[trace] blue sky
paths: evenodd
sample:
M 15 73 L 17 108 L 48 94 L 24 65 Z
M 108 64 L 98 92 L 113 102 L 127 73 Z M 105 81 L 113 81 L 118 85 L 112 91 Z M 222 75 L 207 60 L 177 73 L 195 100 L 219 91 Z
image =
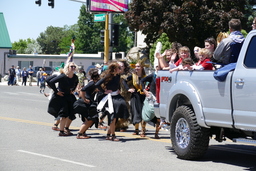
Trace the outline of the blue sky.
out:
M 40 33 L 45 31 L 48 26 L 61 27 L 65 25 L 72 25 L 77 23 L 80 12 L 80 9 L 83 3 L 67 0 L 55 0 L 55 5 L 52 9 L 48 4 L 48 0 L 42 0 L 42 5 L 39 7 L 36 3 L 35 5 L 35 0 L 0 0 L 0 12 L 3 12 L 10 38 L 12 43 L 15 41 L 19 41 L 19 39 L 28 39 L 26 38 L 36 39 L 40 34 Z

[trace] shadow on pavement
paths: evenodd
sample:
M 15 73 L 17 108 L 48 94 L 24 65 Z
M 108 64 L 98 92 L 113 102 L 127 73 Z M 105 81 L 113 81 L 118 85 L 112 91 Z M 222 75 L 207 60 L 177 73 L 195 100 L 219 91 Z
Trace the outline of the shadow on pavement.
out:
M 256 166 L 255 162 L 256 156 L 256 148 L 255 146 L 236 144 L 224 144 L 220 145 L 210 145 L 206 153 L 201 159 L 193 161 L 196 162 L 211 162 L 227 164 L 235 166 L 241 167 L 241 170 L 256 171 Z M 175 154 L 174 149 L 170 146 L 165 146 L 166 150 Z

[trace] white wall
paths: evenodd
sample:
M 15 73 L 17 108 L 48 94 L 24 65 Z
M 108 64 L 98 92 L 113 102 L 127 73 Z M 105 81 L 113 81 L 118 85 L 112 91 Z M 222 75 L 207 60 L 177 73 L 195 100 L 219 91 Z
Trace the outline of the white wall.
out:
M 42 55 L 26 54 L 8 55 L 8 57 L 6 57 L 6 67 L 4 72 L 4 61 L 2 56 L 3 52 L 0 51 L 0 68 L 1 66 L 0 74 L 4 75 L 4 74 L 8 72 L 8 70 L 11 66 L 12 65 L 16 66 L 18 65 L 18 61 L 33 61 L 33 66 L 42 66 L 42 65 L 45 59 L 45 66 L 50 66 L 50 62 L 65 62 L 67 58 L 67 56 L 66 54 L 56 55 Z M 101 54 L 102 52 L 97 53 L 99 54 L 74 54 L 74 61 L 77 65 L 82 66 L 83 66 L 85 70 L 91 65 L 99 63 L 99 64 L 103 64 L 104 60 L 104 59 L 101 58 Z M 112 60 L 115 60 L 115 53 L 112 54 L 113 58 Z M 122 58 L 124 58 L 124 52 L 119 52 L 122 54 Z M 21 70 L 22 69 L 21 67 L 23 66 L 20 66 Z M 54 68 L 57 66 L 53 66 Z M 24 66 L 27 67 L 29 66 Z

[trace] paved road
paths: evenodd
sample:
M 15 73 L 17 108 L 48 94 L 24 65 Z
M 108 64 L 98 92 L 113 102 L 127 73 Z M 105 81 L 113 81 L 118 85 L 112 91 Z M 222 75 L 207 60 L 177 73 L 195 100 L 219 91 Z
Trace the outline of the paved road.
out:
M 133 128 L 132 124 L 129 128 L 127 132 L 122 133 L 118 132 L 117 135 L 122 140 L 119 142 L 105 141 L 106 131 L 97 129 L 93 127 L 87 133 L 93 137 L 90 139 L 77 140 L 75 136 L 65 137 L 59 137 L 57 132 L 50 130 L 53 123 L 53 117 L 46 113 L 48 99 L 39 93 L 39 88 L 36 86 L 8 86 L 0 84 L 0 136 L 0 171 L 7 171 L 33 170 L 52 171 L 87 170 L 100 171 L 105 170 L 109 171 L 116 170 L 132 171 L 137 170 L 147 171 L 152 170 L 167 170 L 182 171 L 186 170 L 197 171 L 208 171 L 223 170 L 228 171 L 251 170 L 255 170 L 256 166 L 256 150 L 254 146 L 248 146 L 240 144 L 235 144 L 228 141 L 224 143 L 218 143 L 215 141 L 211 140 L 209 149 L 204 157 L 198 161 L 187 161 L 178 159 L 174 153 L 170 145 L 169 132 L 162 130 L 160 132 L 161 140 L 156 140 L 149 137 L 154 137 L 154 128 L 147 126 L 149 138 L 141 138 L 138 136 L 131 135 Z M 76 134 L 81 124 L 80 118 L 77 118 L 72 124 L 73 133 Z

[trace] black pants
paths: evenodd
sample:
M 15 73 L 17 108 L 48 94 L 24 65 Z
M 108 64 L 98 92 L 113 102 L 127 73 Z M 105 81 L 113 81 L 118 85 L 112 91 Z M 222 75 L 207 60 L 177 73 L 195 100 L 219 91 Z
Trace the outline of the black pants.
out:
M 9 85 L 14 85 L 14 75 L 10 75 L 9 77 L 8 84 Z
M 26 87 L 27 77 L 22 77 L 22 81 L 23 79 L 22 84 L 23 86 L 23 83 Z

